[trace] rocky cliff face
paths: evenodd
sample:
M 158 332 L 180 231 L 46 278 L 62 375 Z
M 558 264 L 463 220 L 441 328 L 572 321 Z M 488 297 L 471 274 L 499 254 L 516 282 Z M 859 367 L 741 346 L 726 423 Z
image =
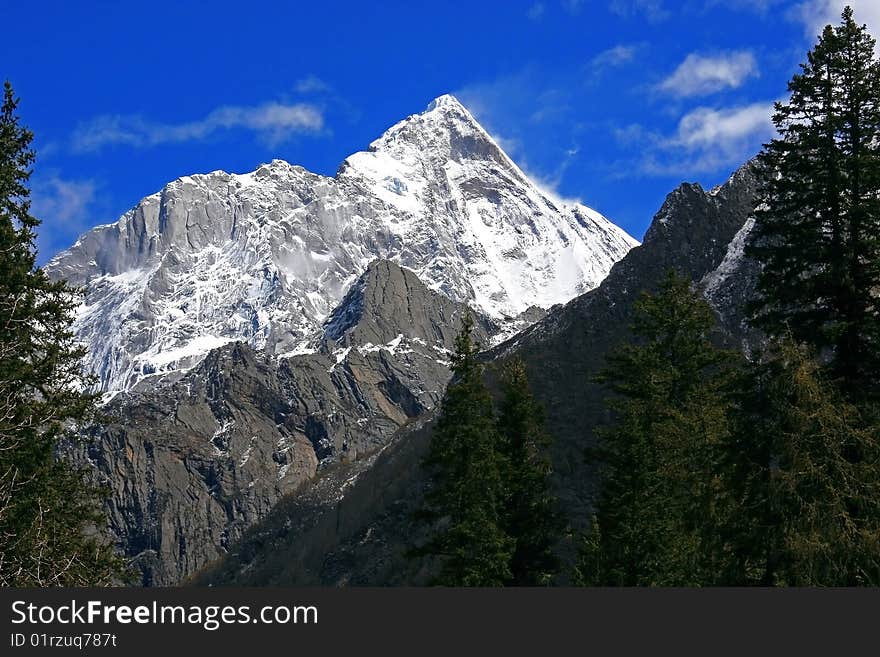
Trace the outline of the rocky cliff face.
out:
M 280 496 L 293 491 L 315 475 L 319 460 L 313 445 L 303 432 L 284 427 L 284 420 L 291 407 L 277 368 L 261 359 L 248 347 L 238 342 L 211 353 L 188 377 L 161 393 L 120 395 L 104 410 L 114 421 L 94 434 L 92 443 L 76 456 L 94 469 L 100 481 L 111 489 L 106 501 L 111 532 L 142 574 L 143 584 L 172 584 L 221 554 L 247 525 L 266 515 Z
M 744 166 L 720 187 L 707 192 L 698 185 L 684 184 L 670 194 L 655 217 L 643 243 L 616 265 L 600 287 L 553 311 L 529 329 L 485 354 L 490 383 L 506 360 L 515 356 L 524 359 L 533 389 L 546 408 L 548 429 L 555 439 L 552 451 L 555 486 L 566 513 L 576 529 L 587 517 L 596 477 L 585 464 L 584 449 L 595 443 L 594 429 L 607 419 L 604 390 L 593 381 L 609 350 L 627 337 L 634 302 L 640 291 L 653 289 L 670 267 L 698 281 L 719 313 L 723 329 L 719 339 L 745 340 L 742 309 L 752 288 L 757 266 L 741 256 L 755 204 L 755 179 L 750 165 Z M 418 463 L 431 436 L 429 422 L 402 429 L 366 472 L 353 474 L 348 487 L 326 481 L 336 494 L 308 487 L 304 494 L 277 508 L 265 521 L 253 527 L 220 562 L 196 579 L 196 583 L 377 585 L 424 583 L 423 566 L 406 558 L 406 549 L 418 540 L 419 525 L 413 522 L 412 512 L 419 507 L 425 483 Z
M 340 346 L 365 345 L 362 349 L 378 348 L 406 338 L 400 331 L 404 328 L 410 341 L 424 342 L 442 355 L 452 349 L 461 321 L 462 304 L 456 303 L 442 295 L 427 289 L 414 273 L 391 262 L 379 260 L 373 263 L 351 288 L 337 308 L 332 312 L 324 326 L 324 337 Z M 490 334 L 497 332 L 498 326 L 488 319 L 478 314 L 474 337 L 483 344 L 488 344 Z
M 265 517 L 278 501 L 334 467 L 359 463 L 382 450 L 397 431 L 437 405 L 449 380 L 448 354 L 466 308 L 425 287 L 413 273 L 385 260 L 372 263 L 330 317 L 314 352 L 277 359 L 237 341 L 216 349 L 174 383 L 148 386 L 118 395 L 103 409 L 114 421 L 93 431 L 93 442 L 73 455 L 79 462 L 88 465 L 112 491 L 106 502 L 112 533 L 139 570 L 146 585 L 174 585 L 223 555 L 250 525 Z M 477 338 L 487 343 L 493 324 L 479 317 Z
M 276 356 L 316 352 L 325 320 L 372 260 L 389 259 L 412 270 L 429 287 L 458 302 L 465 302 L 496 322 L 514 321 L 531 307 L 549 308 L 595 287 L 636 242 L 593 209 L 556 201 L 530 181 L 455 98 L 443 95 L 422 112 L 394 125 L 365 151 L 346 158 L 335 177 L 324 177 L 276 159 L 248 174 L 213 173 L 182 177 L 139 203 L 115 223 L 93 229 L 46 265 L 50 275 L 85 287 L 88 293 L 75 324 L 76 333 L 89 347 L 89 367 L 99 375 L 101 391 L 130 390 L 143 380 L 176 378 L 202 360 L 210 350 L 237 341 Z

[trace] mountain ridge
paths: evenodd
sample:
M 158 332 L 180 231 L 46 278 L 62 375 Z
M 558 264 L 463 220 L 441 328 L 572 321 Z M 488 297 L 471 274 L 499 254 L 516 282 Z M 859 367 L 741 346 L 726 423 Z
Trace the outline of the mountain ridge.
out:
M 278 159 L 245 174 L 213 173 L 182 176 L 141 201 L 114 223 L 94 228 L 45 265 L 50 275 L 87 288 L 74 330 L 89 347 L 89 367 L 98 374 L 101 391 L 127 390 L 145 379 L 167 380 L 191 368 L 212 349 L 237 340 L 276 355 L 314 351 L 325 320 L 360 274 L 377 258 L 391 260 L 411 270 L 429 287 L 454 301 L 467 303 L 498 323 L 516 319 L 531 307 L 549 308 L 597 286 L 613 264 L 638 243 L 600 214 L 582 205 L 561 205 L 530 181 L 456 98 L 448 95 L 437 98 L 427 109 L 392 126 L 366 150 L 345 158 L 335 177 L 322 176 Z

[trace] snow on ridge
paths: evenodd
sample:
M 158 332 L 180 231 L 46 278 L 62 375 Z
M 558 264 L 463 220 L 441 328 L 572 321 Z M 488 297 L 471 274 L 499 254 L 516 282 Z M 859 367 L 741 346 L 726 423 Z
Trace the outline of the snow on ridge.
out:
M 755 224 L 755 217 L 749 217 L 733 238 L 730 243 L 724 257 L 718 267 L 704 277 L 703 282 L 705 293 L 708 298 L 713 298 L 718 291 L 731 275 L 738 271 L 740 264 L 745 256 L 745 250 L 749 236 Z
M 532 305 L 548 308 L 594 288 L 637 241 L 587 206 L 560 202 L 528 179 L 454 96 L 440 96 L 425 110 L 390 127 L 368 150 L 349 156 L 332 179 L 277 159 L 243 175 L 221 171 L 181 177 L 142 201 L 114 224 L 91 230 L 47 265 L 48 272 L 88 288 L 74 330 L 89 347 L 89 364 L 100 377 L 102 391 L 126 390 L 146 376 L 192 367 L 211 349 L 237 339 L 282 358 L 310 351 L 323 323 L 373 259 L 389 259 L 415 272 L 428 287 L 501 321 L 515 317 Z

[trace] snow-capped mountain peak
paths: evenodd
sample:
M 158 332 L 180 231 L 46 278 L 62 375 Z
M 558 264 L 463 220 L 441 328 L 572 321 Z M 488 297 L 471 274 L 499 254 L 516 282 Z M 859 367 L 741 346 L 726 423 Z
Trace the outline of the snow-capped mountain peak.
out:
M 90 364 L 99 375 L 103 391 L 128 389 L 146 377 L 192 367 L 211 349 L 237 339 L 280 356 L 308 350 L 323 323 L 351 285 L 375 258 L 389 259 L 415 272 L 428 286 L 456 301 L 465 301 L 496 321 L 515 317 L 534 305 L 547 308 L 594 288 L 636 242 L 600 214 L 584 206 L 558 203 L 528 179 L 458 100 L 448 94 L 435 99 L 426 110 L 393 125 L 365 151 L 348 156 L 332 179 L 277 159 L 247 174 L 212 173 L 182 177 L 141 201 L 114 224 L 94 228 L 49 263 L 47 271 L 88 289 L 74 329 L 89 346 Z

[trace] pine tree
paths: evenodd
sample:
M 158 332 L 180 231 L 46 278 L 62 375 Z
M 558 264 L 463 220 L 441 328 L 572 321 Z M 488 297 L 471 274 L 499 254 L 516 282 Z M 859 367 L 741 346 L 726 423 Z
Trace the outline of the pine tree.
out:
M 68 439 L 75 428 L 92 418 L 96 398 L 83 392 L 90 382 L 81 367 L 83 349 L 76 344 L 70 329 L 78 297 L 64 282 L 52 282 L 36 264 L 35 231 L 40 221 L 31 215 L 28 183 L 34 158 L 31 132 L 19 125 L 12 86 L 6 81 L 0 119 L 0 584 L 7 586 L 90 585 L 112 583 L 120 573 L 120 562 L 93 530 L 107 521 L 98 512 L 97 492 L 66 461 L 56 458 L 60 441 Z
M 614 422 L 600 431 L 600 446 L 593 456 L 602 466 L 601 492 L 576 572 L 581 583 L 596 585 L 709 585 L 731 576 L 732 560 L 727 528 L 733 505 L 725 479 L 725 461 L 732 438 L 736 360 L 732 353 L 715 347 L 709 338 L 716 320 L 708 304 L 693 291 L 690 281 L 669 272 L 656 295 L 644 294 L 637 303 L 633 331 L 636 341 L 622 346 L 612 353 L 599 378 L 615 394 L 608 402 L 615 416 Z
M 875 42 L 847 7 L 837 28 L 827 25 L 800 72 L 789 84 L 790 100 L 777 104 L 774 122 L 781 136 L 767 144 L 759 159 L 761 175 L 760 204 L 748 253 L 763 265 L 758 281 L 759 300 L 752 306 L 753 321 L 771 337 L 771 349 L 754 368 L 754 387 L 745 397 L 739 439 L 740 456 L 733 479 L 743 502 L 737 539 L 748 579 L 767 585 L 830 585 L 877 584 L 880 570 L 880 453 L 877 448 L 880 389 L 880 142 L 880 64 L 875 57 Z
M 514 359 L 505 365 L 502 375 L 502 396 L 498 425 L 502 450 L 507 465 L 505 472 L 507 499 L 504 527 L 515 543 L 511 564 L 511 584 L 523 586 L 548 585 L 559 569 L 559 561 L 552 550 L 562 534 L 563 524 L 550 483 L 551 466 L 546 454 L 551 441 L 543 426 L 543 410 L 531 393 L 524 365 L 520 359 Z
M 741 433 L 748 437 L 742 446 L 744 454 L 751 453 L 747 477 L 741 478 L 740 553 L 748 556 L 753 580 L 764 585 L 825 586 L 880 585 L 880 426 L 867 414 L 845 400 L 832 384 L 825 380 L 814 358 L 809 357 L 807 350 L 788 339 L 778 343 L 774 356 L 758 367 L 752 399 Z
M 874 57 L 874 40 L 864 26 L 856 25 L 851 7 L 845 8 L 841 25 L 826 27 L 801 70 L 789 83 L 790 98 L 787 103 L 777 103 L 773 121 L 781 136 L 766 145 L 759 159 L 761 178 L 759 204 L 749 254 L 763 265 L 758 281 L 759 301 L 752 307 L 755 323 L 773 337 L 783 337 L 790 331 L 796 341 L 806 343 L 831 361 L 831 371 L 852 390 L 880 385 L 880 242 L 880 65 Z
M 425 462 L 432 479 L 422 516 L 434 520 L 431 537 L 425 545 L 414 552 L 418 555 L 434 555 L 440 559 L 441 570 L 436 583 L 451 586 L 501 586 L 511 579 L 510 564 L 515 542 L 503 529 L 505 496 L 503 473 L 506 466 L 501 455 L 492 398 L 483 380 L 483 368 L 477 359 L 478 348 L 472 338 L 473 318 L 466 313 L 452 360 L 453 378 L 447 389 Z

